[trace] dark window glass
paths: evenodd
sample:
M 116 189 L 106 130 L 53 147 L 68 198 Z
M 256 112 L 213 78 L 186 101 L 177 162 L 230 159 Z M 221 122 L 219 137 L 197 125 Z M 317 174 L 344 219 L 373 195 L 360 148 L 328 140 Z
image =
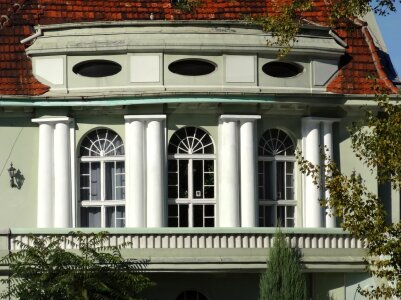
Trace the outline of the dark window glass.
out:
M 95 77 L 93 78 L 101 77 L 105 77 L 114 75 L 120 72 L 122 68 L 121 65 L 115 62 L 107 60 L 89 60 L 76 64 L 73 68 L 73 72 L 82 76 L 89 77 Z
M 189 222 L 188 221 L 188 210 L 189 206 L 187 205 L 179 205 L 179 219 L 180 217 L 179 227 L 188 227 Z
M 188 198 L 188 160 L 180 160 L 179 163 L 179 177 L 180 175 L 179 182 L 179 198 Z
M 216 65 L 214 63 L 203 60 L 197 59 L 186 59 L 182 60 L 179 60 L 171 63 L 168 67 L 169 70 L 173 73 L 181 75 L 190 76 L 199 76 L 206 75 L 211 73 L 216 69 Z
M 194 227 L 203 227 L 203 209 L 204 209 L 203 205 L 194 205 L 193 208 L 193 219 Z
M 194 290 L 191 290 L 183 292 L 177 296 L 176 300 L 208 300 L 208 298 L 199 292 Z
M 275 62 L 270 62 L 263 65 L 262 70 L 264 73 L 270 76 L 280 78 L 287 78 L 295 76 L 299 74 L 303 71 L 303 68 L 297 64 L 285 62 L 273 61 Z
M 99 207 L 82 207 L 81 210 L 81 226 L 84 227 L 101 227 L 101 208 Z

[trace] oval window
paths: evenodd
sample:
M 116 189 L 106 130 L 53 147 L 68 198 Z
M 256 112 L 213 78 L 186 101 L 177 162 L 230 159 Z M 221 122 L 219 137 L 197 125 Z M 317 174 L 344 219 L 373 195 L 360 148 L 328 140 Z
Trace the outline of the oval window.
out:
M 109 60 L 89 60 L 76 64 L 73 68 L 73 73 L 81 75 L 87 77 L 105 77 L 114 75 L 120 72 L 122 68 L 120 64 Z
M 286 78 L 293 77 L 301 73 L 303 70 L 302 66 L 299 65 L 294 63 L 283 62 L 277 61 L 272 61 L 274 62 L 270 62 L 263 65 L 262 70 L 264 73 L 270 76 L 280 78 Z
M 206 75 L 211 73 L 215 70 L 217 66 L 214 63 L 207 61 L 199 59 L 182 59 L 184 60 L 179 60 L 171 63 L 168 67 L 169 70 L 173 73 L 181 75 L 190 76 L 199 76 Z

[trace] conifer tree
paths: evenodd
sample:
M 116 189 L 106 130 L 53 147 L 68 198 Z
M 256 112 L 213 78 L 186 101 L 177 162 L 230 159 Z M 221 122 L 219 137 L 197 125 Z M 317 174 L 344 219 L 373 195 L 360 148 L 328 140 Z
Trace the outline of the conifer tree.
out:
M 273 247 L 272 247 L 267 265 L 267 270 L 260 277 L 259 289 L 260 293 L 259 300 L 302 300 L 307 299 L 306 281 L 305 276 L 302 272 L 302 267 L 299 253 L 288 245 L 282 232 L 278 231 L 275 235 Z

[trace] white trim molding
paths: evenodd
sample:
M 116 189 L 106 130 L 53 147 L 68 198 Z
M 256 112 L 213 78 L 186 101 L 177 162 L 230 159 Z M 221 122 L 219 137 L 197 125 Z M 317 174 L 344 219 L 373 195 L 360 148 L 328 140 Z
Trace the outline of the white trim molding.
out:
M 332 126 L 335 122 L 339 122 L 341 119 L 335 118 L 304 117 L 301 121 L 302 123 L 302 147 L 304 158 L 316 165 L 322 164 L 320 152 L 321 147 L 326 149 L 326 153 L 329 157 L 333 157 L 333 139 Z M 336 227 L 336 220 L 333 215 L 332 217 L 330 207 L 325 210 L 321 208 L 319 200 L 324 197 L 330 197 L 327 192 L 323 193 L 323 189 L 319 189 L 313 182 L 312 177 L 304 175 L 303 182 L 303 198 L 304 202 L 303 209 L 303 223 L 304 227 L 324 227 L 331 228 Z M 320 185 L 324 187 L 324 181 Z
M 67 228 L 73 226 L 72 217 L 72 185 L 71 174 L 72 170 L 71 149 L 71 137 L 70 130 L 73 119 L 66 117 L 60 117 L 44 117 L 31 120 L 39 125 L 39 137 L 38 190 L 37 219 L 37 224 L 38 228 L 51 227 Z
M 167 225 L 167 208 L 165 186 L 166 145 L 166 115 L 125 115 L 126 146 L 126 227 L 162 227 Z
M 257 177 L 256 164 L 257 160 L 256 145 L 256 130 L 255 121 L 262 117 L 258 115 L 221 115 L 219 119 L 219 149 L 218 153 L 219 157 L 218 179 L 219 199 L 218 205 L 219 227 L 253 227 L 257 225 L 258 200 L 257 193 Z

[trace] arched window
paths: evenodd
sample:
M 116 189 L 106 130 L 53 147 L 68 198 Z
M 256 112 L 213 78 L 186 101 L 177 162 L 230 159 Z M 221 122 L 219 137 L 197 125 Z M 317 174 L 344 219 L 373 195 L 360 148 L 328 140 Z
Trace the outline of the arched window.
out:
M 195 290 L 187 290 L 189 291 L 185 291 L 178 295 L 179 296 L 175 299 L 178 300 L 208 300 L 208 298 L 201 293 Z
M 174 133 L 170 140 L 168 148 L 168 223 L 169 227 L 214 227 L 215 223 L 215 159 L 213 142 L 209 134 L 200 128 L 192 127 L 184 127 Z
M 108 129 L 97 129 L 86 135 L 83 139 L 80 148 L 80 205 L 81 227 L 125 227 L 125 177 L 124 146 L 121 137 L 113 131 Z
M 259 156 L 258 160 L 259 190 L 259 226 L 266 227 L 280 226 L 285 227 L 294 227 L 295 221 L 294 219 L 296 202 L 294 196 L 295 192 L 294 185 L 294 166 L 295 158 L 294 154 L 295 148 L 291 139 L 284 131 L 277 129 L 269 129 L 264 133 L 259 142 L 258 148 Z

